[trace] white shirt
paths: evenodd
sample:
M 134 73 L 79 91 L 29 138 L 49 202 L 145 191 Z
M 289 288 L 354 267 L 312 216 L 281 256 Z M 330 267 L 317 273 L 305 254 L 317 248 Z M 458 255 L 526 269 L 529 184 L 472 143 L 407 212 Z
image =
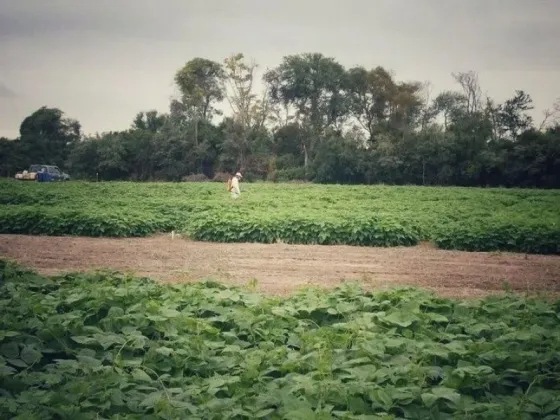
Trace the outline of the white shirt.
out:
M 238 178 L 234 176 L 232 179 L 231 186 L 231 191 L 233 192 L 237 192 L 235 193 L 240 194 L 239 183 L 239 182 Z

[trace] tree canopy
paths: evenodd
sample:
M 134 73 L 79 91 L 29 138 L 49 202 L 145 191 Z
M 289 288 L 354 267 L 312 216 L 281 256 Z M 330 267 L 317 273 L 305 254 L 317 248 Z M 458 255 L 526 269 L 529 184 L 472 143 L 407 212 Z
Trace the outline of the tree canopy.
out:
M 302 180 L 330 183 L 370 183 L 559 188 L 560 184 L 560 100 L 545 111 L 542 120 L 534 121 L 530 113 L 534 106 L 531 96 L 520 88 L 502 103 L 484 95 L 476 72 L 468 71 L 451 74 L 457 89 L 432 94 L 429 83 L 410 80 L 402 81 L 383 66 L 346 68 L 334 58 L 316 52 L 285 56 L 276 67 L 265 70 L 261 81 L 257 76 L 258 64 L 239 53 L 230 55 L 220 62 L 196 56 L 175 72 L 174 79 L 178 94 L 170 102 L 168 111 L 140 110 L 127 130 L 84 136 L 78 121 L 70 119 L 58 108 L 42 107 L 23 120 L 18 139 L 0 139 L 0 175 L 9 176 L 33 163 L 55 164 L 68 170 L 75 178 L 113 180 L 173 180 L 214 178 L 218 173 L 244 170 L 246 178 L 275 181 Z

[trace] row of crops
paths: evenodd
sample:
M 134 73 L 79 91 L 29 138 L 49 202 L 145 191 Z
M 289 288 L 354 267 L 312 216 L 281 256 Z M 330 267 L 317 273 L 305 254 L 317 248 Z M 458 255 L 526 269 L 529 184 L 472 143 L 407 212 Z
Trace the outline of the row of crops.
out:
M 468 302 L 446 300 L 410 288 L 370 294 L 350 285 L 329 292 L 309 289 L 286 299 L 270 299 L 255 293 L 209 283 L 166 285 L 113 273 L 80 274 L 46 278 L 0 260 L 0 418 L 27 419 L 288 419 L 292 420 L 327 419 L 560 419 L 560 304 L 509 295 Z
M 109 236 L 115 237 L 145 236 L 158 232 L 178 231 L 198 240 L 225 242 L 278 242 L 309 244 L 341 244 L 371 246 L 410 246 L 422 241 L 431 241 L 441 248 L 474 251 L 488 251 L 497 250 L 560 255 L 560 191 L 415 187 L 296 185 L 284 184 L 244 184 L 242 198 L 233 202 L 227 194 L 224 185 L 207 183 L 77 183 L 55 184 L 20 183 L 2 181 L 0 185 L 0 233 L 56 235 Z

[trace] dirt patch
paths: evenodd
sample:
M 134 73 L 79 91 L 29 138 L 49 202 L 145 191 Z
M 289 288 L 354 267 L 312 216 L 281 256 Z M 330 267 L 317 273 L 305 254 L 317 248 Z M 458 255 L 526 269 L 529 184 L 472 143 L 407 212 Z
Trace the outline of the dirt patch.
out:
M 305 286 L 335 287 L 344 281 L 357 281 L 370 288 L 380 288 L 409 285 L 430 288 L 445 296 L 456 297 L 475 297 L 503 291 L 506 287 L 520 292 L 560 294 L 560 257 L 501 253 L 472 253 L 438 250 L 426 245 L 409 248 L 374 248 L 342 246 L 327 246 L 201 243 L 163 236 L 134 239 L 119 239 L 71 237 L 42 237 L 11 235 L 0 235 L 0 257 L 7 257 L 47 275 L 72 271 L 86 271 L 105 268 L 132 272 L 166 282 L 179 282 L 212 279 L 231 284 L 244 285 L 253 280 L 257 281 L 259 290 L 274 294 L 286 294 Z

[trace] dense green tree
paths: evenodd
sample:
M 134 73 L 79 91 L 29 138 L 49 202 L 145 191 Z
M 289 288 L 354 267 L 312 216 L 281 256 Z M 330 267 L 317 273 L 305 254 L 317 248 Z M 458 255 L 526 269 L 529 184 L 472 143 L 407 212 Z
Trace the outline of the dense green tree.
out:
M 359 145 L 345 138 L 335 131 L 331 131 L 326 137 L 325 140 L 321 142 L 314 160 L 312 166 L 313 179 L 317 182 L 326 183 L 357 183 L 364 182 L 364 175 L 357 164 L 360 160 L 361 152 Z
M 203 58 L 193 58 L 175 73 L 175 81 L 180 95 L 170 101 L 168 113 L 162 114 L 154 110 L 138 113 L 127 130 L 82 137 L 79 123 L 68 118 L 57 108 L 41 107 L 22 122 L 18 140 L 0 139 L 0 175 L 9 176 L 33 163 L 51 163 L 68 169 L 74 178 L 109 180 L 126 179 L 143 181 L 197 179 L 204 175 L 210 179 L 220 172 L 231 173 L 241 169 L 248 179 L 268 179 L 274 181 L 298 179 L 332 183 L 369 183 L 560 188 L 560 104 L 546 111 L 543 121 L 536 128 L 530 114 L 534 104 L 529 94 L 520 89 L 502 103 L 483 97 L 477 74 L 472 71 L 451 74 L 457 88 L 432 95 L 427 83 L 398 81 L 391 72 L 380 66 L 369 69 L 359 66 L 347 70 L 333 58 L 314 53 L 285 56 L 278 66 L 265 72 L 262 90 L 257 79 L 258 65 L 241 54 L 234 54 L 219 63 Z M 230 109 L 222 119 L 218 107 L 224 99 Z
M 518 90 L 513 97 L 505 101 L 503 105 L 498 105 L 496 112 L 496 123 L 497 133 L 500 138 L 506 138 L 511 140 L 515 140 L 524 132 L 532 128 L 533 122 L 532 117 L 526 113 L 533 109 L 532 100 L 530 96 L 524 92 Z
M 272 101 L 280 104 L 292 106 L 295 110 L 299 122 L 309 126 L 309 135 L 301 138 L 302 142 L 301 148 L 304 155 L 304 165 L 307 166 L 318 143 L 328 128 L 340 128 L 345 119 L 348 115 L 349 103 L 346 91 L 348 80 L 344 67 L 332 58 L 316 53 L 312 54 L 308 53 L 284 57 L 280 66 L 265 73 L 265 80 L 269 87 Z
M 15 173 L 25 167 L 27 158 L 22 149 L 22 142 L 18 139 L 12 140 L 2 137 L 0 140 L 0 176 L 14 176 Z
M 24 157 L 22 164 L 25 166 L 36 163 L 52 164 L 54 165 L 63 166 L 73 145 L 80 139 L 81 133 L 81 126 L 77 121 L 65 117 L 62 111 L 56 108 L 42 107 L 26 118 L 25 118 L 20 127 L 20 152 Z
M 132 130 L 142 130 L 149 131 L 153 133 L 157 132 L 162 128 L 166 121 L 167 116 L 163 114 L 158 114 L 158 110 L 153 110 L 146 112 L 139 112 L 136 116 L 132 124 Z
M 182 68 L 178 70 L 175 76 L 175 81 L 181 93 L 182 102 L 187 106 L 193 108 L 197 117 L 203 120 L 210 119 L 215 111 L 216 104 L 222 101 L 224 97 L 222 83 L 224 76 L 224 70 L 220 64 L 204 58 L 194 58 L 186 63 Z
M 348 89 L 350 101 L 350 109 L 352 114 L 361 125 L 363 129 L 367 131 L 370 143 L 374 144 L 376 135 L 384 131 L 389 117 L 390 105 L 396 94 L 397 88 L 392 76 L 388 71 L 381 67 L 377 67 L 369 71 L 362 67 L 356 67 L 348 70 Z

